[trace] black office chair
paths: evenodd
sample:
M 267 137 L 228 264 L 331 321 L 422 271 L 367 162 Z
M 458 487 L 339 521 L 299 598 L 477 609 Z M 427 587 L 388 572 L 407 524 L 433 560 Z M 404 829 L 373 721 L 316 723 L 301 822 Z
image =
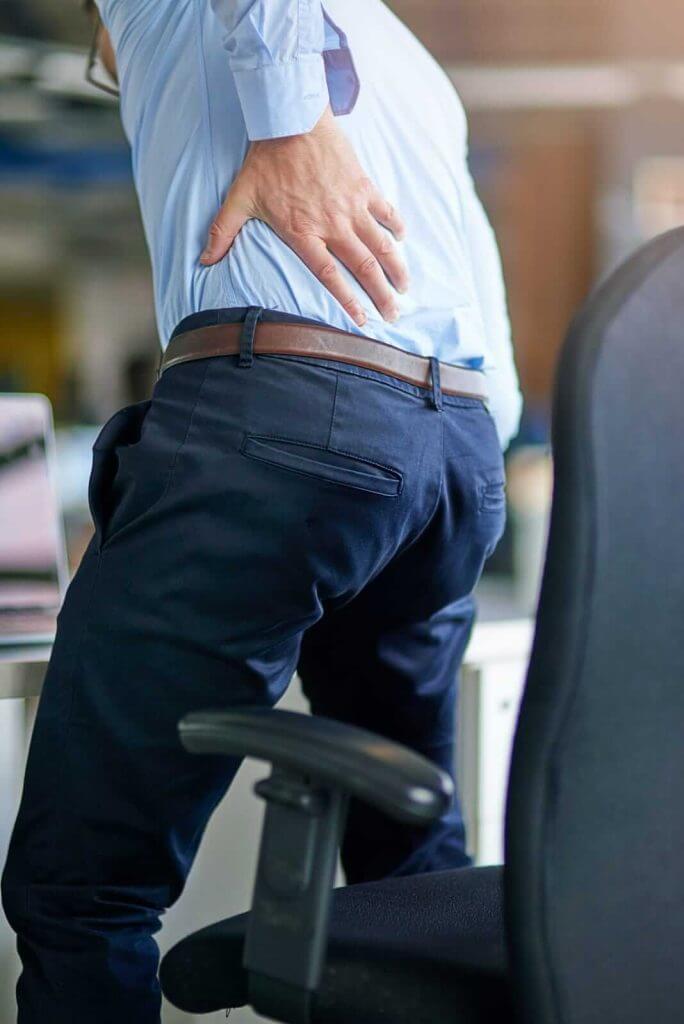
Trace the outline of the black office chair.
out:
M 684 230 L 677 230 L 647 245 L 596 292 L 572 327 L 559 369 L 554 419 L 555 485 L 551 531 L 533 652 L 513 753 L 507 812 L 506 869 L 466 869 L 341 888 L 335 892 L 327 918 L 336 847 L 348 795 L 366 800 L 399 819 L 415 823 L 441 813 L 450 785 L 432 766 L 389 742 L 335 723 L 277 712 L 249 711 L 192 715 L 180 727 L 188 750 L 258 757 L 274 764 L 273 776 L 257 788 L 268 804 L 252 913 L 210 926 L 181 942 L 163 959 L 162 989 L 176 1006 L 198 1013 L 249 1003 L 275 1020 L 321 1024 L 509 1024 L 683 1024 L 684 1010 Z

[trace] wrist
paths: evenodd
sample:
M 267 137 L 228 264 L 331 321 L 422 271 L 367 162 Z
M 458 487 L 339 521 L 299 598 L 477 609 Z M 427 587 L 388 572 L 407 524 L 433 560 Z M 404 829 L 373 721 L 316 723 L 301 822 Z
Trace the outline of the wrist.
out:
M 283 136 L 252 141 L 251 148 L 256 150 L 278 148 L 312 140 L 318 140 L 332 137 L 337 131 L 334 115 L 328 103 L 317 121 L 309 131 Z
M 319 119 L 308 134 L 315 136 L 324 136 L 337 132 L 336 119 L 328 102 Z

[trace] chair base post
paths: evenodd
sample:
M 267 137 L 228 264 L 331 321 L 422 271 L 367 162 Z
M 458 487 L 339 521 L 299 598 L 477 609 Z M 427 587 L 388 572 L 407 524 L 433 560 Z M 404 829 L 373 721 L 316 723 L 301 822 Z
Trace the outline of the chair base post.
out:
M 257 784 L 256 793 L 267 801 L 255 886 L 252 911 L 246 937 L 243 963 L 249 975 L 250 1004 L 262 1015 L 293 1024 L 309 1024 L 312 998 L 320 982 L 326 949 L 329 912 L 339 844 L 346 816 L 348 799 L 340 790 L 314 783 L 303 775 L 275 767 L 270 778 Z

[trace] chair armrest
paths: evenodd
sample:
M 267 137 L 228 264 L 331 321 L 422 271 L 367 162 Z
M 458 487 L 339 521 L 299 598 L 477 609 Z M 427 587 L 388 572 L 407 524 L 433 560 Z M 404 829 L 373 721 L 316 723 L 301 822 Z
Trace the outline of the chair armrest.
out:
M 232 711 L 209 711 L 190 714 L 178 725 L 182 742 L 189 753 L 257 758 L 272 764 L 272 775 L 256 785 L 256 793 L 267 801 L 251 913 L 247 929 L 243 963 L 247 971 L 250 1003 L 261 1016 L 294 1024 L 311 1024 L 314 993 L 319 986 L 325 954 L 330 906 L 339 843 L 343 833 L 349 797 L 356 798 L 411 826 L 427 826 L 449 808 L 453 791 L 451 779 L 431 762 L 395 743 L 366 731 L 323 718 L 275 710 L 250 708 Z
M 324 718 L 271 709 L 244 709 L 233 711 L 212 711 L 193 713 L 182 720 L 179 727 L 183 745 L 189 752 L 255 758 L 309 777 L 377 808 L 395 820 L 414 825 L 426 825 L 448 811 L 453 795 L 453 785 L 449 776 L 423 757 L 398 744 L 367 731 Z

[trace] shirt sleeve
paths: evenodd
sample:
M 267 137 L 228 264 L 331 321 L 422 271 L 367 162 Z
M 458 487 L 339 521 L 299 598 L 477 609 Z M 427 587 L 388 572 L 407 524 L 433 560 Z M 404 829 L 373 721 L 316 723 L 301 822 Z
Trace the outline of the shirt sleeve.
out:
M 224 30 L 223 44 L 226 49 L 250 141 L 308 133 L 315 125 L 330 102 L 323 56 L 325 34 L 324 16 L 320 0 L 210 0 Z

